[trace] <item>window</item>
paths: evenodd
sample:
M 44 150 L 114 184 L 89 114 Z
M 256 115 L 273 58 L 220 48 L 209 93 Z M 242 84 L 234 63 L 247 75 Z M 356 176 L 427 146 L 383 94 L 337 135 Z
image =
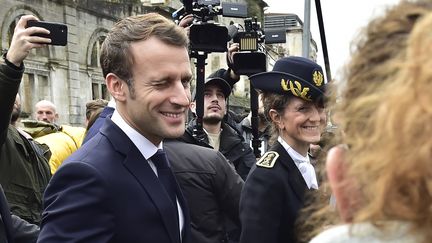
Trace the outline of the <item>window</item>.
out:
M 102 42 L 105 40 L 105 36 L 99 36 L 97 40 L 94 42 L 91 53 L 90 66 L 95 67 L 100 67 L 99 58 L 100 58 Z
M 98 99 L 103 99 L 108 100 L 110 99 L 110 95 L 106 86 L 104 83 L 96 82 L 98 83 L 93 82 L 95 83 L 92 83 L 92 98 L 93 100 Z
M 48 76 L 42 75 L 37 75 L 33 73 L 24 73 L 23 76 L 21 86 L 21 91 L 20 93 L 22 101 L 22 112 L 31 114 L 34 108 L 34 104 L 40 100 L 46 99 L 47 100 L 52 100 L 51 91 L 51 86 L 48 79 Z
M 102 99 L 109 100 L 110 96 L 108 92 L 105 83 L 104 78 L 102 75 L 99 59 L 100 61 L 101 50 L 102 44 L 106 37 L 107 31 L 103 29 L 99 29 L 94 32 L 92 37 L 90 38 L 90 42 L 87 50 L 87 64 L 89 74 L 91 81 L 92 95 L 92 99 Z
M 24 73 L 22 78 L 21 89 L 20 95 L 21 95 L 22 110 L 23 114 L 26 114 L 27 116 L 31 116 L 33 105 L 36 101 L 35 102 L 36 98 L 33 96 L 35 88 L 35 82 L 34 77 L 36 77 L 32 74 Z

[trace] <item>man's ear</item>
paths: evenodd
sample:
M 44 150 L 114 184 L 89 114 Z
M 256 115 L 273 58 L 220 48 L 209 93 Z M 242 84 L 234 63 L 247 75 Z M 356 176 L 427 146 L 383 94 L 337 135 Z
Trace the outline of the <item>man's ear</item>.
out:
M 277 125 L 278 129 L 282 129 L 284 126 L 281 120 L 281 117 L 279 113 L 274 109 L 270 109 L 269 112 L 269 116 L 271 120 L 271 122 L 275 123 Z
M 349 188 L 353 189 L 354 187 L 348 186 L 347 175 L 347 169 L 345 156 L 346 150 L 342 145 L 338 145 L 329 150 L 327 156 L 326 164 L 326 168 L 328 180 L 334 196 L 336 200 L 336 205 L 340 215 L 341 219 L 345 222 L 350 222 L 352 218 L 351 214 L 354 200 L 353 196 L 358 195 L 356 192 L 350 190 Z
M 190 109 L 192 113 L 196 114 L 196 102 L 194 101 L 193 100 L 190 104 Z
M 125 84 L 125 82 L 116 75 L 112 73 L 108 73 L 106 77 L 106 82 L 107 88 L 109 91 L 112 97 L 117 101 L 125 101 L 126 99 L 126 93 L 125 91 L 127 84 Z

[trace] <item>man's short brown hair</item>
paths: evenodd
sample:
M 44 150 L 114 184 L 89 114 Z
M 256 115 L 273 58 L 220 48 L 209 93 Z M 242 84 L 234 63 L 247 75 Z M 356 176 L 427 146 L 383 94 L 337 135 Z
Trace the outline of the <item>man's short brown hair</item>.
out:
M 132 73 L 131 69 L 134 61 L 132 53 L 130 51 L 130 44 L 134 42 L 145 40 L 154 37 L 169 45 L 183 47 L 181 46 L 188 47 L 188 38 L 184 29 L 178 26 L 172 21 L 155 12 L 141 15 L 128 17 L 117 22 L 113 27 L 104 41 L 102 47 L 100 61 L 104 77 L 106 77 L 108 73 L 113 73 L 122 79 L 126 81 L 130 89 L 133 89 L 132 82 Z M 145 53 L 141 53 L 140 54 L 145 55 Z

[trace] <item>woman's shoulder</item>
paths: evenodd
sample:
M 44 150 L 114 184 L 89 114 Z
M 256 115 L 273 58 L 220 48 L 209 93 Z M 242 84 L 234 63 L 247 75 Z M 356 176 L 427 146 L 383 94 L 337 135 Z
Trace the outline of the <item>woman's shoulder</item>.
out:
M 376 226 L 369 223 L 347 224 L 340 225 L 329 228 L 325 230 L 313 238 L 310 243 L 381 243 L 387 242 L 400 243 L 408 243 L 421 242 L 418 235 L 409 234 L 409 224 L 401 222 L 388 222 Z

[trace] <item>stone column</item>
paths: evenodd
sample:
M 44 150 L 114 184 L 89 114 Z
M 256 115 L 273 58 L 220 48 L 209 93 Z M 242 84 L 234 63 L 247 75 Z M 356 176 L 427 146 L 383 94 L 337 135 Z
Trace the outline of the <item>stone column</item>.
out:
M 68 26 L 68 42 L 66 48 L 66 53 L 68 62 L 69 100 L 69 122 L 73 125 L 82 125 L 84 120 L 84 116 L 81 112 L 81 104 L 82 104 L 80 95 L 81 91 L 81 86 L 79 69 L 78 48 L 77 10 L 76 5 L 70 2 L 70 3 L 64 5 L 64 14 L 65 22 Z

